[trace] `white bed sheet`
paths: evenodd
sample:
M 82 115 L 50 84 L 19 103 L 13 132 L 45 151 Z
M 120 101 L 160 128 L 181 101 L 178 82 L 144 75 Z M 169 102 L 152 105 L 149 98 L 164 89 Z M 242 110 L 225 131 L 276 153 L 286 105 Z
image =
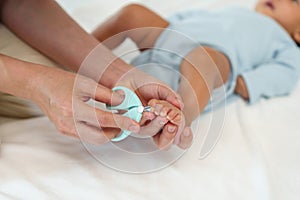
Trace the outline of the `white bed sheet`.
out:
M 2 141 L 0 159 L 0 199 L 151 199 L 169 199 L 250 200 L 291 200 L 300 198 L 300 137 L 299 130 L 300 108 L 300 84 L 290 96 L 261 101 L 255 105 L 249 106 L 240 99 L 235 102 L 226 106 L 226 113 L 221 137 L 213 152 L 204 159 L 200 159 L 200 147 L 203 140 L 202 133 L 208 129 L 211 118 L 217 111 L 203 115 L 192 125 L 197 135 L 191 148 L 186 152 L 175 162 L 164 168 L 151 173 L 133 174 L 119 172 L 94 159 L 86 150 L 80 142 L 60 135 L 46 117 L 6 122 L 2 121 L 0 125 L 0 137 Z M 132 1 L 110 0 L 109 2 L 100 0 L 59 0 L 62 6 L 88 31 L 92 30 L 98 22 L 104 19 L 123 5 Z M 165 15 L 179 9 L 197 6 L 205 8 L 213 8 L 231 4 L 240 4 L 244 6 L 252 6 L 254 1 L 222 0 L 186 0 L 164 1 L 144 0 L 139 2 L 146 4 L 161 14 Z M 120 155 L 117 150 L 109 145 L 93 148 L 97 155 L 119 166 L 132 168 L 132 164 L 139 167 L 135 160 L 128 160 Z M 127 141 L 122 146 L 129 149 L 144 149 L 141 145 L 135 145 L 133 141 Z M 140 167 L 155 166 L 160 160 L 148 159 L 142 163 Z M 178 154 L 177 148 L 172 148 L 169 153 L 165 153 L 164 157 L 158 157 L 163 160 Z M 196 127 L 197 122 L 200 128 Z

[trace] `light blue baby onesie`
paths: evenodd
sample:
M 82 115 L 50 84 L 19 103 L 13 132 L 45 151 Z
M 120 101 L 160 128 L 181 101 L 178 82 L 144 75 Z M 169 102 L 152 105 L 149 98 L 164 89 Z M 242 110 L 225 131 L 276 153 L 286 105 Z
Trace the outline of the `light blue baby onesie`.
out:
M 249 102 L 254 103 L 260 99 L 289 94 L 296 84 L 300 74 L 300 50 L 284 29 L 272 19 L 268 17 L 247 9 L 238 7 L 231 7 L 213 11 L 192 10 L 180 12 L 168 18 L 170 24 L 167 30 L 162 33 L 155 45 L 156 50 L 147 50 L 133 60 L 132 64 L 136 66 L 146 66 L 142 69 L 168 83 L 173 89 L 177 89 L 180 78 L 178 70 L 184 56 L 193 49 L 201 45 L 209 46 L 225 54 L 230 59 L 232 72 L 229 80 L 226 86 L 226 97 L 231 96 L 234 91 L 237 76 L 241 75 L 244 79 L 246 83 L 250 98 Z M 168 68 L 176 69 L 176 72 L 164 69 L 161 66 Z

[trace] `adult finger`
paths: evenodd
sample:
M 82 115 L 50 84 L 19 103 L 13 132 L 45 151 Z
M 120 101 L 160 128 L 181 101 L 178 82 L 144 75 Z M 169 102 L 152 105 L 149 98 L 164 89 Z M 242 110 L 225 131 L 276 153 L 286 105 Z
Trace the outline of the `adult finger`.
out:
M 193 133 L 191 128 L 189 127 L 185 127 L 185 130 L 184 128 L 182 135 L 181 133 L 179 144 L 177 146 L 183 149 L 186 149 L 190 147 L 192 143 L 193 139 Z
M 76 111 L 76 118 L 80 121 L 85 121 L 92 125 L 96 127 L 109 128 L 119 128 L 123 130 L 128 130 L 135 133 L 139 133 L 140 127 L 138 123 L 132 119 L 128 117 L 120 115 L 121 114 L 114 114 L 110 112 L 104 111 L 97 108 L 94 108 L 86 104 L 83 103 L 77 106 L 80 108 Z
M 175 117 L 179 116 L 178 120 L 176 120 L 177 130 L 177 132 L 175 136 L 173 144 L 174 143 L 176 145 L 178 145 L 179 144 L 181 135 L 183 131 L 186 126 L 185 125 L 185 119 L 183 115 L 178 115 Z
M 101 144 L 105 143 L 109 141 L 120 133 L 121 130 L 116 128 L 100 128 L 87 123 L 88 122 L 78 121 L 74 122 L 74 120 L 67 120 L 65 121 L 60 123 L 57 127 L 58 131 L 62 134 L 71 137 L 93 144 Z
M 77 133 L 80 139 L 81 140 L 88 143 L 93 144 L 103 144 L 108 142 L 113 138 L 117 136 L 120 131 L 119 129 L 114 129 L 108 128 L 110 129 L 104 128 L 104 129 L 96 127 L 86 123 L 87 122 L 77 122 L 76 127 Z
M 165 117 L 158 116 L 154 119 L 148 124 L 144 126 L 141 126 L 139 134 L 142 135 L 153 136 L 157 134 L 163 127 L 168 121 Z
M 95 100 L 106 104 L 116 106 L 114 105 L 119 105 L 124 100 L 125 96 L 124 92 L 122 90 L 114 91 L 99 84 L 98 84 L 94 92 L 94 94 L 91 94 L 94 99 Z
M 174 125 L 170 123 L 169 123 L 165 125 L 161 133 L 154 136 L 154 141 L 158 147 L 159 149 L 163 150 L 167 150 L 173 143 L 177 130 L 177 126 Z
M 102 129 L 94 127 L 89 125 L 85 122 L 72 120 L 63 120 L 58 123 L 57 126 L 58 131 L 62 134 L 68 136 L 85 141 L 92 142 L 92 141 L 95 137 L 95 135 L 103 137 L 103 133 Z M 99 139 L 96 140 L 99 144 Z
M 184 105 L 182 100 L 180 96 L 171 89 L 163 85 L 158 85 L 157 91 L 158 93 L 158 99 L 163 100 L 165 100 L 169 102 L 180 109 L 183 109 Z

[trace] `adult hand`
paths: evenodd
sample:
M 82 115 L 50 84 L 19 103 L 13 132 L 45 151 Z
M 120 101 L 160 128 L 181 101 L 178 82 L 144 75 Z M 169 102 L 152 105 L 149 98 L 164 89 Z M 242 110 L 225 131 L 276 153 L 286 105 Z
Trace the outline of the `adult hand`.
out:
M 148 102 L 152 99 L 164 100 L 170 103 L 178 108 L 182 110 L 183 108 L 183 104 L 180 96 L 176 93 L 170 88 L 160 81 L 142 72 L 136 68 L 134 68 L 122 76 L 122 78 L 118 81 L 117 85 L 122 85 L 127 87 L 135 91 L 144 105 L 148 105 Z M 142 130 L 146 130 L 153 137 L 156 144 L 159 148 L 164 149 L 169 146 L 173 143 L 184 149 L 189 147 L 192 141 L 192 132 L 190 128 L 186 126 L 183 119 L 180 125 L 175 131 L 171 124 L 167 123 L 167 121 L 160 117 L 153 118 L 152 117 L 153 121 L 147 125 L 143 126 Z M 148 130 L 154 130 L 155 132 L 150 133 Z M 145 116 L 145 117 L 150 119 L 151 116 Z M 182 132 L 187 133 L 182 136 Z
M 136 132 L 140 131 L 138 123 L 131 119 L 117 114 L 113 114 L 93 107 L 86 103 L 91 99 L 108 104 L 117 105 L 123 101 L 124 96 L 114 92 L 107 88 L 98 84 L 93 80 L 76 74 L 58 69 L 42 67 L 44 68 L 37 79 L 35 91 L 32 96 L 33 99 L 54 124 L 59 131 L 63 134 L 79 138 L 88 143 L 101 144 L 106 142 L 120 133 L 120 128 Z
M 153 140 L 156 145 L 161 149 L 166 150 L 170 148 L 172 144 L 171 141 L 179 147 L 183 149 L 187 148 L 191 145 L 193 138 L 192 131 L 190 127 L 184 127 L 184 125 L 187 125 L 185 121 L 185 117 L 183 114 L 183 112 L 171 104 L 169 102 L 155 99 L 153 99 L 147 104 L 152 107 L 152 112 L 148 113 L 147 111 L 144 115 L 141 122 L 141 127 L 140 134 L 153 136 Z M 147 123 L 147 119 L 152 120 L 146 126 L 142 125 Z M 170 134 L 161 134 L 164 130 Z M 161 129 L 163 125 L 163 130 Z

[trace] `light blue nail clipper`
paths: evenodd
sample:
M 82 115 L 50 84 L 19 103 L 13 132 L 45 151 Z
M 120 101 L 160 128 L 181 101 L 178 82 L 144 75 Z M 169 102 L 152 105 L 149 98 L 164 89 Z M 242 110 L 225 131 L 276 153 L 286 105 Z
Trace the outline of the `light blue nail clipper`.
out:
M 112 89 L 114 91 L 120 90 L 124 91 L 125 95 L 124 101 L 120 104 L 116 106 L 110 106 L 106 105 L 106 108 L 110 110 L 114 110 L 119 111 L 119 110 L 128 111 L 123 114 L 123 115 L 128 117 L 138 122 L 140 122 L 142 115 L 143 112 L 150 112 L 151 108 L 150 106 L 146 106 L 144 107 L 141 102 L 137 95 L 131 90 L 125 87 L 121 86 L 117 86 Z M 131 133 L 129 130 L 122 130 L 122 132 L 116 137 L 111 140 L 111 141 L 116 142 L 123 140 L 128 137 Z

